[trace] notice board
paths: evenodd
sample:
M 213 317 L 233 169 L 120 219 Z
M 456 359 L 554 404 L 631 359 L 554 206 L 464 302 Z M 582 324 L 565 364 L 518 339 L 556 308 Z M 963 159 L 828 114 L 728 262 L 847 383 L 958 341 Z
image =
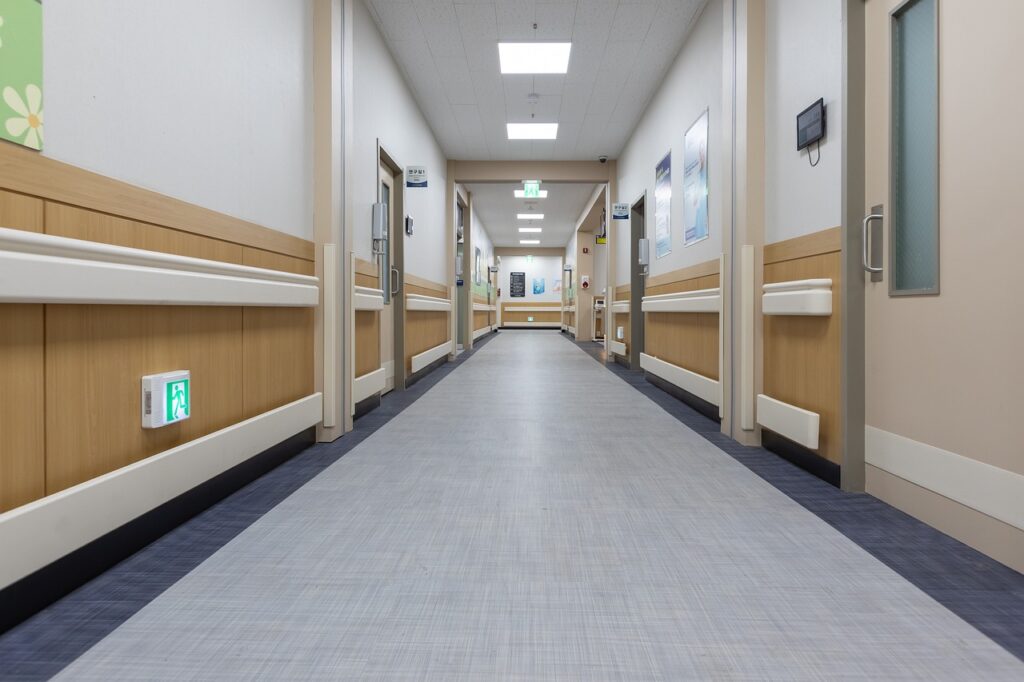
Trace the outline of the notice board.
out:
M 510 297 L 526 297 L 526 272 L 510 272 Z

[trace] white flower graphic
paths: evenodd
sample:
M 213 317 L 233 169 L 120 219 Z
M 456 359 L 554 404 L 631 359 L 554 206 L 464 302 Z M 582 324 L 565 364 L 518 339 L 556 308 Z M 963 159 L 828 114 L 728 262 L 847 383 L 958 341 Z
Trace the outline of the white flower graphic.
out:
M 4 19 L 1 15 L 0 17 L 0 27 L 3 27 L 4 23 Z M 0 47 L 2 47 L 3 43 L 2 38 L 0 38 Z
M 5 124 L 6 132 L 14 138 L 19 138 L 24 135 L 23 145 L 37 150 L 41 149 L 43 138 L 42 90 L 36 85 L 30 84 L 26 87 L 24 100 L 12 86 L 5 87 L 3 91 L 3 98 L 6 103 L 18 116 L 7 119 Z

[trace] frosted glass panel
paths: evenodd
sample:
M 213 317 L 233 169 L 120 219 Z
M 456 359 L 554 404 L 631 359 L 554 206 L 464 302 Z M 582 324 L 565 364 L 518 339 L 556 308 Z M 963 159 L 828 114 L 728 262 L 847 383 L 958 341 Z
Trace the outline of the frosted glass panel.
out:
M 894 19 L 893 44 L 893 135 L 893 213 L 891 243 L 892 293 L 922 292 L 929 293 L 938 291 L 938 80 L 936 46 L 936 0 L 917 0 L 904 7 Z

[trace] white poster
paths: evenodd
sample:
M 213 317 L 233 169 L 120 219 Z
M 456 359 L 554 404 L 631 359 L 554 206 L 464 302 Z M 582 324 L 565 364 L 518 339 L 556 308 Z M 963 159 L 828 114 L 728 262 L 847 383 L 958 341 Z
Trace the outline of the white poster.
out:
M 684 140 L 684 176 L 683 180 L 684 200 L 683 214 L 684 226 L 684 247 L 709 238 L 708 203 L 708 110 L 705 110 L 693 125 L 687 130 Z
M 671 253 L 671 219 L 670 215 L 672 190 L 671 183 L 671 151 L 656 165 L 655 192 L 655 258 L 661 258 Z

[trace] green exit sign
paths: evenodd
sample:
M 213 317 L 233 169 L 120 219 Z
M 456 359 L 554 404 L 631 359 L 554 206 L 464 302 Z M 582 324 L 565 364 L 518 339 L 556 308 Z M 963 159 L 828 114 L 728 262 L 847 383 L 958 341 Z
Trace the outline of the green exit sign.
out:
M 540 194 L 540 181 L 526 181 L 524 184 L 524 198 L 539 198 Z
M 157 374 L 142 377 L 142 399 L 141 412 L 143 428 L 158 428 L 189 419 L 191 414 L 190 373 L 187 369 Z

